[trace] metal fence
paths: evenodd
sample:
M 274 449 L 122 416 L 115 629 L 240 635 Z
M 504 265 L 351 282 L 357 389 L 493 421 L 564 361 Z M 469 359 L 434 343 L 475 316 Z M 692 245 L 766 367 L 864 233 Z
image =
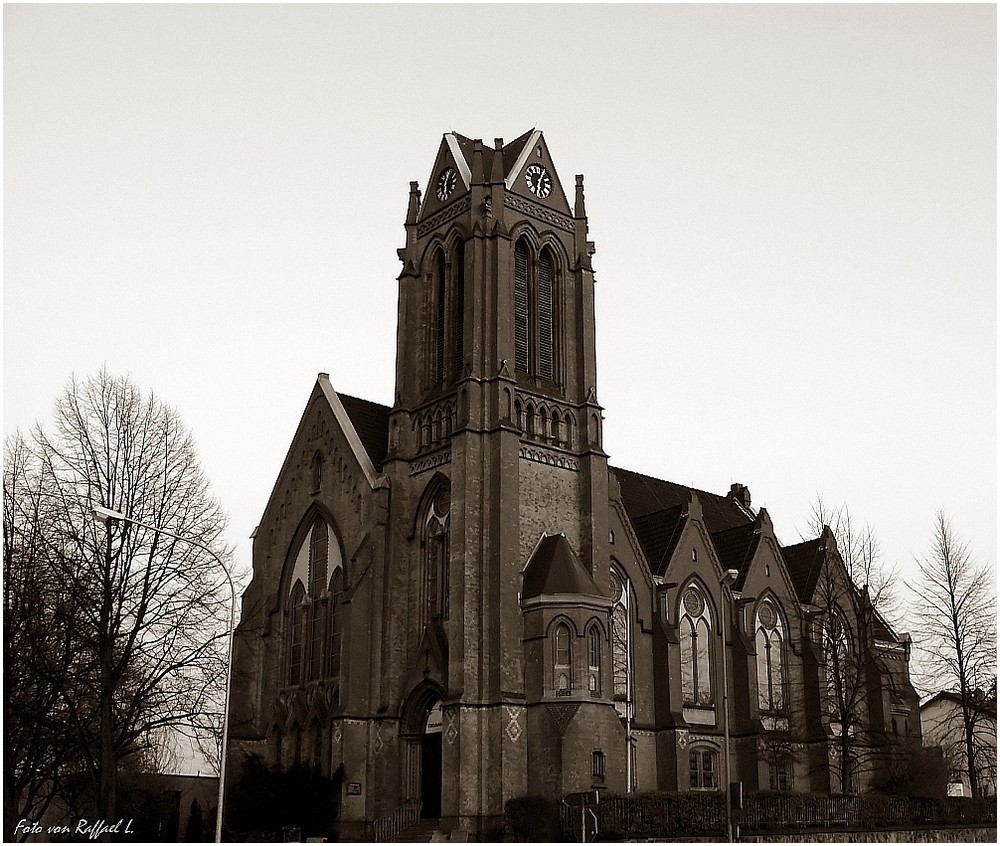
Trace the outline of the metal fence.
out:
M 374 821 L 372 825 L 372 834 L 376 842 L 393 842 L 403 830 L 419 821 L 421 806 L 420 802 L 409 802 L 401 805 L 391 813 Z
M 834 796 L 815 794 L 754 793 L 746 796 L 743 808 L 733 808 L 733 821 L 743 833 L 773 833 L 844 829 L 859 830 L 996 825 L 996 801 L 994 797 L 978 800 L 957 798 L 931 799 L 875 795 L 855 796 Z M 721 835 L 726 829 L 724 796 L 720 793 L 699 793 L 690 792 L 616 795 L 603 794 L 595 801 L 583 803 L 574 795 L 559 808 L 564 835 L 573 840 L 581 840 L 581 803 L 591 810 L 601 839 L 640 839 L 684 836 L 709 837 Z

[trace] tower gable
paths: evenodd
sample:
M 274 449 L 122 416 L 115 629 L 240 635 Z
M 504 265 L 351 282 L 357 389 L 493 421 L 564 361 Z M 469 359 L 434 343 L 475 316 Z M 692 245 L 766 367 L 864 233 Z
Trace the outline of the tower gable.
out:
M 446 133 L 443 137 L 427 185 L 427 189 L 419 210 L 418 221 L 425 222 L 433 215 L 469 193 L 472 177 L 469 160 L 457 135 L 453 133 Z
M 511 144 L 510 157 L 504 148 L 505 186 L 509 192 L 528 201 L 559 212 L 567 216 L 571 215 L 570 207 L 552 160 L 542 132 L 536 129 Z M 548 177 L 551 184 L 540 183 L 532 176 Z M 540 166 L 544 171 L 537 171 Z

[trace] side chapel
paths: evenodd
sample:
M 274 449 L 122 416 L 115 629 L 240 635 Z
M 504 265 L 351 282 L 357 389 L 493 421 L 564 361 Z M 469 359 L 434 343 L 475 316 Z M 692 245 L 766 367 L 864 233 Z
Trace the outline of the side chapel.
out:
M 253 754 L 284 767 L 312 764 L 338 784 L 341 836 L 363 837 L 404 806 L 474 836 L 496 826 L 508 798 L 538 793 L 556 800 L 574 791 L 720 790 L 727 777 L 751 790 L 838 791 L 862 789 L 919 737 L 918 698 L 909 680 L 909 638 L 893 632 L 848 577 L 832 533 L 788 547 L 777 541 L 767 510 L 753 508 L 746 486 L 712 494 L 609 465 L 603 446 L 603 410 L 598 401 L 592 256 L 582 175 L 565 191 L 541 132 L 535 129 L 506 144 L 444 134 L 424 194 L 411 182 L 399 285 L 395 399 L 392 408 L 337 393 L 327 374 L 320 373 L 253 539 L 253 572 L 236 635 L 230 729 L 231 768 Z M 860 655 L 857 720 L 843 729 L 834 685 L 852 655 Z M 845 768 L 841 755 L 859 755 Z

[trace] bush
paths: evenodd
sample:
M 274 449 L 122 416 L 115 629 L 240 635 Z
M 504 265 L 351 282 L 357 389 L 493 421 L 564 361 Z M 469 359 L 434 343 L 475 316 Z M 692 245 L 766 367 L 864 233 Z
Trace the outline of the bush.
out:
M 724 799 L 721 793 L 651 793 L 620 796 L 603 796 L 595 809 L 598 817 L 600 836 L 610 837 L 615 836 L 626 839 L 678 836 L 714 836 L 722 833 L 725 827 Z
M 286 827 L 300 828 L 304 836 L 329 836 L 334 833 L 339 813 L 340 780 L 323 777 L 316 769 L 298 765 L 284 772 L 277 766 L 267 766 L 260 757 L 254 756 L 248 760 L 233 791 L 226 817 L 227 827 L 236 832 L 266 831 L 279 832 Z
M 505 805 L 505 820 L 517 842 L 551 842 L 563 840 L 558 808 L 554 802 L 539 796 L 527 796 L 509 799 Z

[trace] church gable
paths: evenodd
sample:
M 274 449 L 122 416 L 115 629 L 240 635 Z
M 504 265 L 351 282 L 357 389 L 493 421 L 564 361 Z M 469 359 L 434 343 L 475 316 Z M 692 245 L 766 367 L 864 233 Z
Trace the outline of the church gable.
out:
M 384 459 L 386 446 L 379 447 L 386 428 L 379 411 L 382 406 L 348 397 L 346 406 L 330 383 L 327 375 L 321 373 L 304 411 L 266 508 L 262 525 L 268 521 L 290 532 L 314 502 L 320 502 L 333 513 L 338 521 L 349 520 L 359 528 L 364 519 L 364 503 L 372 491 L 387 484 L 369 453 L 370 448 L 380 463 Z M 347 410 L 348 406 L 359 422 L 360 433 Z M 362 439 L 362 432 L 369 446 Z

